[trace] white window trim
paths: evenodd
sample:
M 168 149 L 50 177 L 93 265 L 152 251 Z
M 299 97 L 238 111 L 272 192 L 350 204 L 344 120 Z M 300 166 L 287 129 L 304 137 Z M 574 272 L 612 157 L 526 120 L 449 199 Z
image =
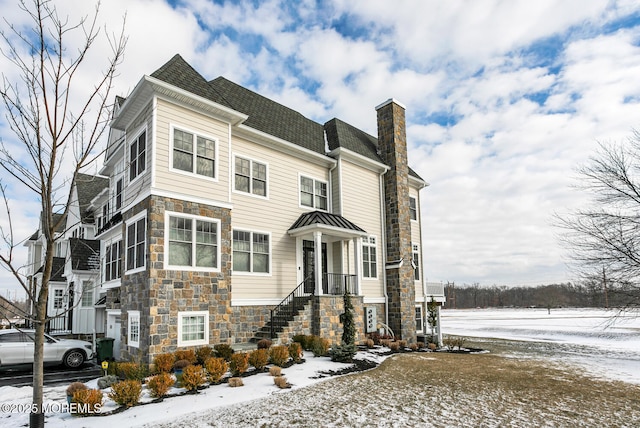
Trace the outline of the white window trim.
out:
M 95 285 L 93 281 L 87 280 L 82 280 L 82 294 L 80 300 L 80 308 L 89 308 L 93 307 L 95 295 L 94 291 L 95 289 Z M 86 299 L 90 294 L 91 298 L 89 305 L 85 305 Z
M 247 232 L 251 234 L 251 238 L 250 245 L 251 247 L 250 254 L 253 255 L 253 234 L 256 233 L 266 235 L 269 237 L 269 267 L 268 265 L 269 272 L 265 273 L 261 272 L 254 272 L 238 271 L 232 270 L 232 274 L 235 276 L 259 276 L 268 277 L 272 276 L 272 263 L 273 259 L 272 252 L 272 239 L 271 232 L 262 231 L 243 228 L 232 228 L 232 244 L 231 248 L 232 258 L 233 259 L 233 232 L 238 231 L 243 232 Z M 252 262 L 250 266 L 252 270 L 253 268 Z M 232 261 L 232 267 L 233 265 L 233 260 Z
M 177 342 L 177 347 L 184 346 L 209 345 L 209 311 L 192 311 L 190 312 L 178 312 L 178 319 Z M 183 317 L 187 316 L 204 316 L 205 320 L 204 325 L 204 340 L 196 340 L 186 341 L 182 339 L 182 331 Z
M 298 191 L 299 207 L 306 210 L 310 209 L 315 210 L 327 212 L 329 211 L 330 203 L 330 197 L 329 199 L 330 191 L 329 184 L 327 180 L 320 179 L 310 175 L 302 173 L 298 173 L 298 181 L 297 183 L 298 187 Z M 312 207 L 302 204 L 301 191 L 301 179 L 302 177 L 310 179 L 314 181 L 314 193 L 313 200 L 314 206 Z M 326 184 L 327 193 L 326 197 L 327 201 L 327 209 L 321 209 L 315 206 L 315 182 L 320 182 Z
M 127 341 L 129 346 L 138 348 L 140 344 L 141 328 L 140 315 L 140 311 L 127 311 Z M 131 335 L 131 325 L 134 318 L 138 323 L 138 340 L 136 341 L 132 340 Z
M 422 272 L 421 265 L 422 267 L 421 258 L 421 254 L 420 249 L 418 244 L 412 244 L 412 261 L 411 259 L 412 266 L 414 270 L 414 282 L 420 282 L 422 278 Z M 415 254 L 417 254 L 417 259 L 418 263 L 417 265 L 415 264 L 413 256 Z M 415 275 L 415 271 L 417 267 L 418 269 L 418 277 L 416 280 Z
M 269 200 L 269 165 L 267 162 L 241 154 L 234 153 L 232 159 L 233 160 L 232 167 L 232 189 L 233 193 L 235 193 L 260 199 L 265 200 Z M 236 158 L 238 157 L 247 160 L 251 162 L 256 162 L 265 165 L 266 171 L 265 196 L 257 195 L 251 192 L 247 192 L 236 190 L 235 183 L 235 178 L 236 170 L 235 172 Z M 250 188 L 251 190 L 252 177 L 251 175 L 250 180 Z
M 112 288 L 116 284 L 120 284 L 124 271 L 122 264 L 124 260 L 126 251 L 125 244 L 125 239 L 121 239 L 123 238 L 119 236 L 117 238 L 101 241 L 105 244 L 102 253 L 104 255 L 102 263 L 102 275 L 103 287 L 108 288 Z M 108 261 L 106 257 L 107 253 L 107 248 L 110 248 L 113 244 L 117 244 L 119 242 L 121 243 L 120 248 L 120 277 L 108 280 L 106 280 L 107 265 Z
M 415 305 L 414 314 L 414 319 L 417 319 L 416 314 L 416 309 L 420 309 L 421 325 L 422 323 L 421 328 L 418 328 L 416 325 L 416 332 L 420 333 L 424 331 L 425 331 L 425 319 L 424 314 L 422 310 L 422 306 L 420 305 Z
M 135 137 L 127 141 L 125 156 L 128 161 L 127 163 L 128 167 L 125 171 L 126 176 L 129 183 L 134 183 L 139 180 L 147 173 L 147 164 L 149 155 L 148 144 L 149 134 L 148 134 L 146 125 L 137 130 L 133 135 L 135 135 Z M 130 149 L 132 144 L 135 140 L 136 144 L 138 139 L 143 133 L 145 133 L 145 169 L 141 173 L 137 173 L 133 179 L 130 178 L 131 158 L 131 153 Z M 137 153 L 137 157 L 140 155 Z M 124 182 L 123 184 L 123 190 L 124 188 Z
M 165 240 L 164 270 L 178 270 L 182 271 L 186 270 L 190 271 L 207 272 L 220 272 L 221 268 L 221 223 L 220 219 L 176 212 L 165 211 L 165 228 L 164 232 Z M 217 266 L 213 268 L 193 266 L 169 265 L 169 241 L 170 217 L 179 217 L 194 220 L 200 220 L 212 223 L 216 223 L 217 227 L 217 252 L 216 254 Z M 196 242 L 191 242 L 193 246 Z M 195 229 L 192 230 L 195 234 Z M 195 256 L 194 258 L 194 263 L 195 265 Z
M 219 142 L 218 138 L 184 126 L 174 124 L 170 124 L 169 131 L 169 170 L 172 172 L 212 182 L 218 182 L 219 172 Z M 205 138 L 214 142 L 214 177 L 205 176 L 192 171 L 192 172 L 179 169 L 173 167 L 174 139 L 174 130 L 176 129 L 192 134 L 197 138 L 198 136 Z M 194 144 L 194 168 L 196 167 L 197 163 L 197 148 Z
M 127 270 L 128 262 L 128 228 L 132 223 L 136 223 L 138 221 L 142 218 L 146 218 L 146 211 L 142 211 L 142 212 L 125 221 L 125 228 L 123 240 L 123 248 L 124 256 L 123 254 L 124 263 L 123 272 L 121 272 L 121 278 L 126 274 L 131 274 L 144 271 L 146 270 L 147 249 L 148 245 L 146 231 L 145 232 L 145 243 L 144 247 L 145 251 L 144 262 L 142 266 Z
M 411 196 L 410 197 L 410 201 L 411 199 L 415 200 L 415 205 L 416 219 L 409 219 L 413 222 L 418 222 L 418 221 L 420 217 L 420 213 L 418 201 L 418 198 Z
M 379 260 L 378 253 L 379 255 L 378 248 L 378 238 L 374 235 L 366 236 L 367 242 L 365 242 L 365 238 L 362 239 L 362 247 L 366 246 L 376 248 L 376 258 L 375 262 L 376 262 L 375 276 L 365 277 L 364 274 L 364 266 L 362 266 L 362 281 L 374 280 L 378 280 Z M 375 244 L 371 244 L 369 241 L 369 238 L 375 238 Z M 362 259 L 362 263 L 364 263 L 364 252 L 365 251 L 361 250 Z

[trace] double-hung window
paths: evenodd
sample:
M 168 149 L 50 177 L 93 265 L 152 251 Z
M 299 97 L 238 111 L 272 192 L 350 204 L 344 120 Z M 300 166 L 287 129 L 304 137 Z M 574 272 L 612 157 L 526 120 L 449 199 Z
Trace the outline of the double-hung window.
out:
M 140 311 L 128 311 L 128 345 L 134 347 L 139 347 L 140 335 Z
M 262 273 L 270 273 L 270 238 L 269 234 L 255 232 L 249 231 L 233 230 L 233 268 L 234 272 Z
M 105 257 L 104 278 L 105 282 L 106 282 L 121 278 L 121 266 L 122 246 L 122 242 L 120 239 L 119 241 L 106 244 L 105 249 Z
M 127 244 L 126 262 L 127 270 L 131 270 L 145 267 L 145 259 L 146 253 L 145 249 L 146 245 L 146 218 L 143 217 L 127 223 Z
M 93 282 L 89 281 L 82 281 L 82 290 L 81 307 L 92 307 L 94 302 L 94 287 Z
M 415 308 L 415 312 L 416 330 L 418 331 L 422 331 L 423 329 L 422 307 L 416 305 Z
M 419 247 L 416 243 L 412 245 L 413 253 L 413 258 L 414 276 L 414 280 L 419 282 L 420 278 L 420 262 Z
M 317 180 L 304 176 L 300 176 L 300 205 L 315 208 L 319 210 L 327 210 L 328 203 L 327 200 L 327 182 Z
M 376 242 L 376 238 L 372 236 L 373 237 L 364 237 L 362 241 L 363 272 L 363 278 L 377 278 L 377 265 Z
M 215 140 L 176 128 L 173 131 L 172 145 L 173 149 L 172 156 L 172 168 L 210 178 L 216 178 L 215 160 L 216 156 L 216 144 Z
M 116 183 L 115 194 L 115 210 L 118 211 L 120 210 L 122 206 L 123 180 L 121 177 L 120 179 L 118 179 Z
M 63 308 L 64 298 L 64 291 L 65 290 L 57 288 L 59 289 L 54 289 L 53 302 L 53 309 L 61 309 Z
M 179 269 L 186 268 L 218 269 L 220 239 L 219 230 L 219 221 L 204 217 L 190 216 L 170 212 L 168 216 L 168 235 L 169 239 L 168 256 L 168 266 Z
M 411 196 L 409 200 L 410 204 L 410 214 L 411 220 L 417 220 L 417 202 L 416 198 L 412 197 Z
M 146 131 L 144 131 L 135 139 L 130 144 L 129 149 L 130 153 L 129 162 L 129 181 L 132 181 L 146 170 Z
M 209 328 L 209 321 L 208 323 L 209 313 L 206 311 L 197 311 L 193 312 L 178 312 L 178 346 L 203 345 L 208 344 Z
M 262 163 L 238 156 L 235 157 L 235 180 L 234 182 L 236 191 L 248 193 L 259 196 L 267 196 L 267 168 L 266 164 Z

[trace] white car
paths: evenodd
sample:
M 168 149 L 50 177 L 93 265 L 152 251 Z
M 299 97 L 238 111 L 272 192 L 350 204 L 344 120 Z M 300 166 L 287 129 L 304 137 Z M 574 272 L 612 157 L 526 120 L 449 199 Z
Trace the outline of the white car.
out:
M 45 363 L 61 363 L 70 368 L 76 368 L 81 366 L 86 360 L 90 360 L 94 355 L 92 344 L 86 341 L 70 339 L 58 339 L 45 334 L 45 342 L 43 347 Z M 10 329 L 0 330 L 0 367 L 13 365 L 34 363 L 34 330 Z

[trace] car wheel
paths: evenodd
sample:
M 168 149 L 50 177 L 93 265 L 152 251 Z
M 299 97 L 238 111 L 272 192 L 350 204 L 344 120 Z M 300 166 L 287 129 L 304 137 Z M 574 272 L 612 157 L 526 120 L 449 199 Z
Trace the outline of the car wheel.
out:
M 83 352 L 79 350 L 71 350 L 65 354 L 63 359 L 63 363 L 66 367 L 71 368 L 78 368 L 83 364 L 85 360 L 85 356 Z

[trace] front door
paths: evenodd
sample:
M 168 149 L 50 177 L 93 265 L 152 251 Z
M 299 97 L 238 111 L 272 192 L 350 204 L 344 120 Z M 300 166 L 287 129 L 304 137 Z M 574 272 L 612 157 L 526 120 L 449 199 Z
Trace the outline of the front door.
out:
M 303 240 L 303 275 L 305 284 L 304 289 L 305 293 L 315 293 L 315 245 L 313 241 Z M 327 273 L 327 250 L 326 243 L 322 243 L 322 272 Z
M 105 333 L 105 337 L 109 337 L 114 339 L 113 348 L 113 357 L 118 360 L 120 356 L 121 334 L 121 315 L 119 311 L 115 312 L 116 311 L 107 313 L 107 329 Z

